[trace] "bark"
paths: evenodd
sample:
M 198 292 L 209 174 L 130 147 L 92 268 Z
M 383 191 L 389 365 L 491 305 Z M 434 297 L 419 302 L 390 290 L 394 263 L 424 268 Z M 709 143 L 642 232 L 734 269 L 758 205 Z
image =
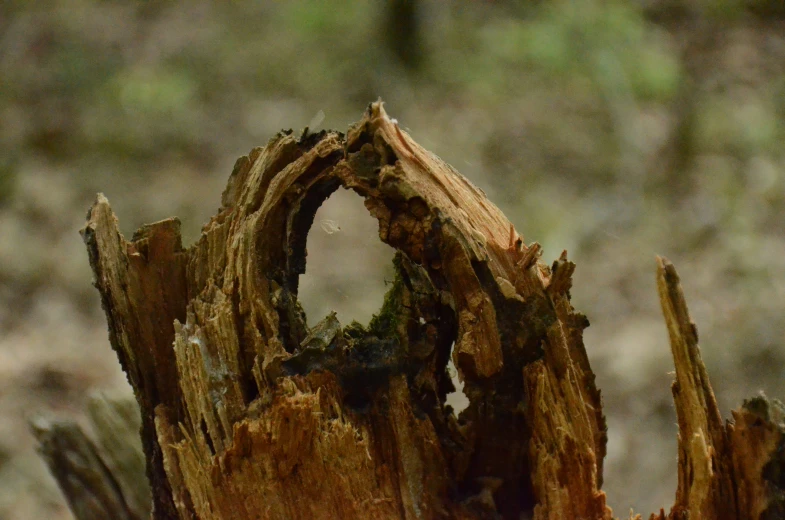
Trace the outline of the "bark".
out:
M 438 158 L 421 148 L 375 102 L 345 136 L 331 131 L 297 136 L 285 132 L 238 160 L 222 198 L 222 207 L 190 249 L 182 248 L 176 218 L 145 226 L 129 242 L 122 236 L 106 199 L 99 195 L 83 233 L 109 325 L 111 343 L 127 373 L 141 410 L 143 447 L 152 490 L 154 518 L 246 519 L 255 518 L 462 518 L 611 519 L 601 484 L 607 434 L 600 398 L 581 337 L 588 320 L 572 308 L 569 294 L 574 267 L 564 253 L 550 267 L 541 262 L 539 244 L 526 245 L 498 208 L 482 192 Z M 725 426 L 719 418 L 674 270 L 660 262 L 660 290 L 677 366 L 675 393 L 681 431 L 679 493 L 669 518 L 707 518 L 745 509 L 753 519 L 781 507 L 782 423 L 777 407 L 760 398 L 749 403 Z M 396 249 L 396 277 L 379 313 L 366 328 L 355 323 L 343 327 L 332 313 L 310 330 L 297 300 L 298 278 L 305 270 L 306 238 L 318 206 L 340 186 L 356 191 L 379 224 L 379 238 Z M 444 402 L 453 385 L 445 367 L 452 356 L 471 404 L 457 416 Z
M 676 372 L 676 379 L 672 387 L 679 425 L 679 468 L 676 501 L 667 518 L 676 520 L 687 519 L 766 519 L 785 518 L 785 481 L 783 477 L 785 445 L 785 407 L 776 400 L 770 402 L 762 396 L 745 402 L 741 409 L 733 412 L 733 421 L 723 422 L 699 351 L 697 328 L 690 318 L 678 275 L 670 261 L 658 257 L 657 284 L 666 324 L 668 328 Z
M 138 408 L 133 400 L 99 395 L 90 399 L 88 410 L 89 428 L 92 436 L 74 420 L 39 417 L 33 420 L 31 425 L 34 433 L 39 442 L 39 450 L 67 499 L 74 516 L 79 520 L 101 520 L 114 517 L 119 520 L 143 520 L 150 517 L 150 489 L 144 477 L 145 461 L 139 441 L 139 419 Z

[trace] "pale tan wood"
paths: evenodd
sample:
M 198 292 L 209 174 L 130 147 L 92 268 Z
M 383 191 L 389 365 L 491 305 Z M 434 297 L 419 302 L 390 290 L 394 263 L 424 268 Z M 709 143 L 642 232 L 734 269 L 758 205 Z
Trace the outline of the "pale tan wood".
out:
M 669 333 L 676 372 L 673 391 L 679 425 L 679 468 L 676 500 L 667 518 L 675 520 L 772 519 L 785 517 L 782 471 L 785 442 L 785 423 L 782 404 L 775 400 L 770 402 L 762 396 L 746 402 L 740 410 L 734 411 L 732 421 L 723 422 L 699 349 L 697 328 L 690 318 L 679 277 L 673 265 L 665 258 L 657 257 L 657 284 L 664 316 Z

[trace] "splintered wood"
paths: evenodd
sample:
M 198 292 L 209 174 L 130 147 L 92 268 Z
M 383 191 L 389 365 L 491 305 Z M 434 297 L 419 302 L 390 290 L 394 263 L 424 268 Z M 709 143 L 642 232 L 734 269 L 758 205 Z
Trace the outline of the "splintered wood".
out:
M 139 426 L 139 412 L 135 401 L 130 396 L 114 397 L 100 395 L 91 397 L 88 408 L 89 432 L 74 420 L 37 417 L 31 421 L 32 431 L 40 443 L 39 451 L 62 490 L 75 517 L 79 520 L 102 520 L 108 518 L 120 520 L 144 520 L 150 517 L 150 489 L 145 477 L 145 462 L 138 436 Z
M 699 349 L 697 328 L 690 318 L 679 278 L 673 265 L 665 258 L 657 257 L 657 285 L 664 316 L 669 334 L 677 377 L 672 388 L 679 424 L 678 481 L 675 504 L 666 518 L 675 520 L 700 519 L 710 520 L 753 519 L 766 520 L 785 517 L 785 495 L 783 473 L 785 458 L 785 415 L 782 403 L 759 397 L 745 402 L 741 409 L 733 412 L 733 420 L 725 424 L 722 420 Z
M 564 253 L 551 267 L 541 262 L 539 244 L 525 245 L 507 218 L 470 182 L 418 144 L 375 102 L 345 136 L 332 131 L 295 136 L 285 131 L 237 162 L 222 197 L 222 206 L 192 247 L 183 249 L 176 218 L 145 226 L 129 242 L 121 234 L 106 198 L 98 197 L 83 233 L 109 325 L 111 340 L 141 408 L 143 445 L 153 497 L 153 518 L 246 519 L 481 519 L 611 519 L 601 487 L 607 436 L 601 402 L 581 336 L 589 321 L 570 306 L 573 265 Z M 762 477 L 782 439 L 782 423 L 765 400 L 741 410 L 731 425 L 722 425 L 697 349 L 696 337 L 669 274 L 659 283 L 674 348 L 678 377 L 676 399 L 681 430 L 679 492 L 670 518 L 731 518 L 729 511 L 770 511 L 778 488 Z M 339 186 L 356 191 L 379 224 L 379 238 L 396 249 L 396 277 L 379 312 L 367 326 L 340 324 L 333 313 L 311 329 L 297 300 L 298 276 L 305 271 L 306 239 L 318 208 Z M 451 355 L 471 404 L 458 416 L 444 402 L 454 389 L 446 367 Z

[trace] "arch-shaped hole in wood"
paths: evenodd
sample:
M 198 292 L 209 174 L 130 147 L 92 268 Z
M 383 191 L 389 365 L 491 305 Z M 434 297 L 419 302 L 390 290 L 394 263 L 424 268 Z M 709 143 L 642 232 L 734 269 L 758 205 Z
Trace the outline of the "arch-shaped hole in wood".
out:
M 344 189 L 338 189 L 327 199 L 317 211 L 307 239 L 306 270 L 300 277 L 298 288 L 298 298 L 306 314 L 308 325 L 313 326 L 332 311 L 336 311 L 338 320 L 344 325 L 355 321 L 367 325 L 374 314 L 378 313 L 382 305 L 384 296 L 395 276 L 392 260 L 395 253 L 394 249 L 380 240 L 378 234 L 378 222 L 370 216 L 365 208 L 361 197 Z
M 423 253 L 422 249 L 409 251 L 411 243 L 404 237 L 390 237 L 390 221 L 378 215 L 368 204 L 375 194 L 373 184 L 355 173 L 349 164 L 324 162 L 308 169 L 286 188 L 282 198 L 286 216 L 276 224 L 285 228 L 284 262 L 265 272 L 278 287 L 274 301 L 278 311 L 281 338 L 287 351 L 293 355 L 270 375 L 304 374 L 316 370 L 327 370 L 337 374 L 347 392 L 347 403 L 358 409 L 371 399 L 369 392 L 385 382 L 390 374 L 405 373 L 412 384 L 421 411 L 427 414 L 434 413 L 444 405 L 446 394 L 455 390 L 446 368 L 458 330 L 454 304 L 449 295 L 445 301 L 444 279 L 432 279 L 433 273 L 420 263 Z M 307 318 L 302 303 L 307 294 L 308 278 L 302 276 L 314 258 L 308 258 L 308 236 L 324 233 L 329 236 L 342 232 L 336 219 L 317 217 L 317 211 L 337 192 L 344 201 L 356 198 L 359 210 L 364 198 L 366 215 L 357 217 L 369 219 L 373 235 L 363 239 L 378 248 L 398 251 L 390 277 L 381 277 L 384 304 L 373 304 L 367 311 L 374 316 L 366 326 L 341 320 L 324 308 Z M 395 220 L 396 224 L 420 222 L 424 202 L 416 197 L 408 201 L 395 198 L 383 213 Z M 432 372 L 436 386 L 414 388 L 421 372 Z M 436 235 L 439 231 L 420 224 L 422 232 Z M 386 226 L 382 241 L 378 229 L 379 225 Z M 355 194 L 338 189 L 350 187 Z

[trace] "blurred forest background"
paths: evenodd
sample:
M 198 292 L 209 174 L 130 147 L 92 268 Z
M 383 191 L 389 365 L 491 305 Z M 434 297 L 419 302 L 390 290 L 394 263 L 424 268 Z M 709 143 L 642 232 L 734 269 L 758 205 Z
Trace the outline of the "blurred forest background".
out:
M 443 158 L 488 193 L 528 242 L 540 241 L 548 263 L 566 249 L 577 264 L 572 303 L 592 321 L 584 340 L 604 398 L 610 431 L 604 488 L 617 515 L 624 516 L 631 506 L 644 514 L 672 504 L 676 479 L 676 420 L 670 393 L 672 363 L 654 281 L 654 255 L 667 255 L 679 269 L 723 415 L 764 388 L 771 397 L 785 397 L 785 5 L 780 0 L 575 0 L 442 2 L 437 0 L 374 2 L 138 2 L 55 0 L 47 2 L 3 2 L 0 6 L 0 519 L 71 518 L 59 491 L 36 454 L 26 421 L 37 413 L 80 414 L 89 391 L 130 392 L 107 340 L 106 326 L 78 230 L 97 191 L 106 193 L 128 237 L 139 225 L 175 215 L 181 217 L 187 246 L 217 208 L 234 161 L 284 128 L 348 128 L 377 97 L 419 143 Z M 375 224 L 355 194 L 336 193 L 320 210 L 309 238 L 309 261 L 300 296 L 313 324 L 333 308 L 343 323 L 367 320 L 380 307 L 393 252 L 378 241 Z

